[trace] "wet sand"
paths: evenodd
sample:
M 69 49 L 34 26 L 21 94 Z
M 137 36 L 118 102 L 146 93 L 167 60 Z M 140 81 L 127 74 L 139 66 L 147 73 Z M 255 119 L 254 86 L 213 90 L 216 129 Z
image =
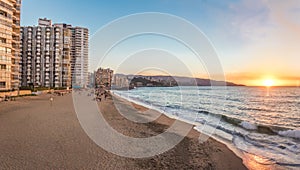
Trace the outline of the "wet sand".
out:
M 174 148 L 160 155 L 155 156 L 151 158 L 141 159 L 124 158 L 108 152 L 99 147 L 85 134 L 80 125 L 73 107 L 72 96 L 70 94 L 63 96 L 55 96 L 52 107 L 50 103 L 50 96 L 46 95 L 35 97 L 28 97 L 9 102 L 0 102 L 0 169 L 246 169 L 241 160 L 231 151 L 224 145 L 211 139 L 201 144 L 198 141 L 199 132 L 193 130 Z M 109 123 L 118 131 L 128 136 L 141 137 L 153 136 L 162 132 L 170 126 L 174 120 L 162 115 L 154 122 L 142 124 L 132 122 L 120 115 L 113 104 L 113 99 L 102 100 L 99 106 L 101 112 Z M 141 106 L 135 105 L 138 110 L 142 111 L 148 109 Z M 124 100 L 120 100 L 124 105 L 129 107 L 130 103 Z M 140 114 L 138 111 L 130 113 L 132 116 Z

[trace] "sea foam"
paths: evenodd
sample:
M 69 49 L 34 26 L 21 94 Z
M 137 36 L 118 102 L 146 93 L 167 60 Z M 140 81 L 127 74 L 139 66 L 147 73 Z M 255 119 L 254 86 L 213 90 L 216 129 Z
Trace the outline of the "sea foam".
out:
M 282 136 L 293 138 L 300 139 L 300 130 L 288 130 L 286 131 L 279 131 L 278 134 Z
M 257 130 L 257 126 L 256 125 L 246 121 L 244 121 L 240 123 L 240 127 L 241 126 L 246 129 L 249 130 Z

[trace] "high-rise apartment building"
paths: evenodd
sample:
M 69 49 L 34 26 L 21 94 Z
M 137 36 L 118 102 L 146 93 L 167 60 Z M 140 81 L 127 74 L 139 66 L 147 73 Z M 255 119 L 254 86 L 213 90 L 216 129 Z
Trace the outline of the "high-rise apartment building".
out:
M 72 87 L 72 76 L 77 69 L 82 74 L 80 71 L 85 70 L 76 62 L 81 63 L 81 56 L 85 56 L 88 61 L 88 42 L 84 42 L 77 46 L 77 39 L 81 40 L 81 34 L 77 36 L 75 29 L 71 25 L 65 24 L 52 24 L 51 20 L 45 19 L 39 19 L 39 25 L 35 26 L 21 27 L 21 45 L 22 67 L 21 71 L 22 79 L 22 86 L 49 87 L 51 88 L 56 87 Z M 87 83 L 82 83 L 81 88 Z M 86 51 L 82 50 L 80 49 L 87 49 Z
M 39 19 L 39 26 L 30 26 L 21 28 L 21 55 L 22 59 L 21 78 L 22 86 L 47 87 L 71 87 L 71 71 L 70 73 L 71 59 L 70 53 L 71 45 L 71 32 L 66 24 L 62 24 L 52 25 L 51 21 L 46 19 Z
M 95 87 L 95 73 L 93 72 L 89 72 L 88 75 L 88 86 L 91 87 Z
M 75 87 L 86 87 L 88 84 L 88 54 L 89 48 L 88 50 L 89 44 L 88 45 L 89 39 L 89 33 L 88 29 L 80 27 L 76 27 L 72 28 L 72 48 L 71 53 L 72 59 L 71 64 L 72 62 L 72 86 Z
M 72 58 L 71 54 L 72 44 L 72 32 L 70 28 L 72 27 L 71 25 L 63 24 L 55 24 L 55 27 L 60 27 L 62 31 L 63 35 L 63 46 L 62 44 L 63 49 L 62 68 L 62 86 L 65 87 L 70 87 L 72 86 L 71 71 L 71 62 Z
M 20 37 L 19 39 L 20 31 L 20 14 L 21 0 L 0 0 L 0 90 L 4 90 L 17 89 L 19 86 L 19 65 L 20 57 L 19 53 Z

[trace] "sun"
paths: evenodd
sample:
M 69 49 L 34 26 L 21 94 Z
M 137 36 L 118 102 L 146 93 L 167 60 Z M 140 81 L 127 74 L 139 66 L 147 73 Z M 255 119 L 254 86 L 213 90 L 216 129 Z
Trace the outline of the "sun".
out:
M 267 87 L 269 87 L 274 86 L 275 82 L 275 81 L 271 79 L 267 79 L 263 81 L 263 85 Z

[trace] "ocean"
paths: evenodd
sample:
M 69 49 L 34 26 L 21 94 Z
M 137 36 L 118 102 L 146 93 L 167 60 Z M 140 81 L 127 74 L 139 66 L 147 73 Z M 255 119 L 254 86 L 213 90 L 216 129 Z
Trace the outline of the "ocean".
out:
M 248 166 L 257 167 L 272 167 L 276 169 L 300 169 L 300 88 L 294 87 L 272 87 L 268 89 L 265 87 L 144 87 L 126 91 L 121 91 L 113 90 L 113 93 L 121 97 L 136 103 L 161 112 L 170 117 L 182 120 L 194 124 L 196 129 L 200 132 L 205 133 L 218 140 L 226 144 L 243 158 Z M 213 134 L 209 134 L 203 127 L 212 127 L 216 129 Z

